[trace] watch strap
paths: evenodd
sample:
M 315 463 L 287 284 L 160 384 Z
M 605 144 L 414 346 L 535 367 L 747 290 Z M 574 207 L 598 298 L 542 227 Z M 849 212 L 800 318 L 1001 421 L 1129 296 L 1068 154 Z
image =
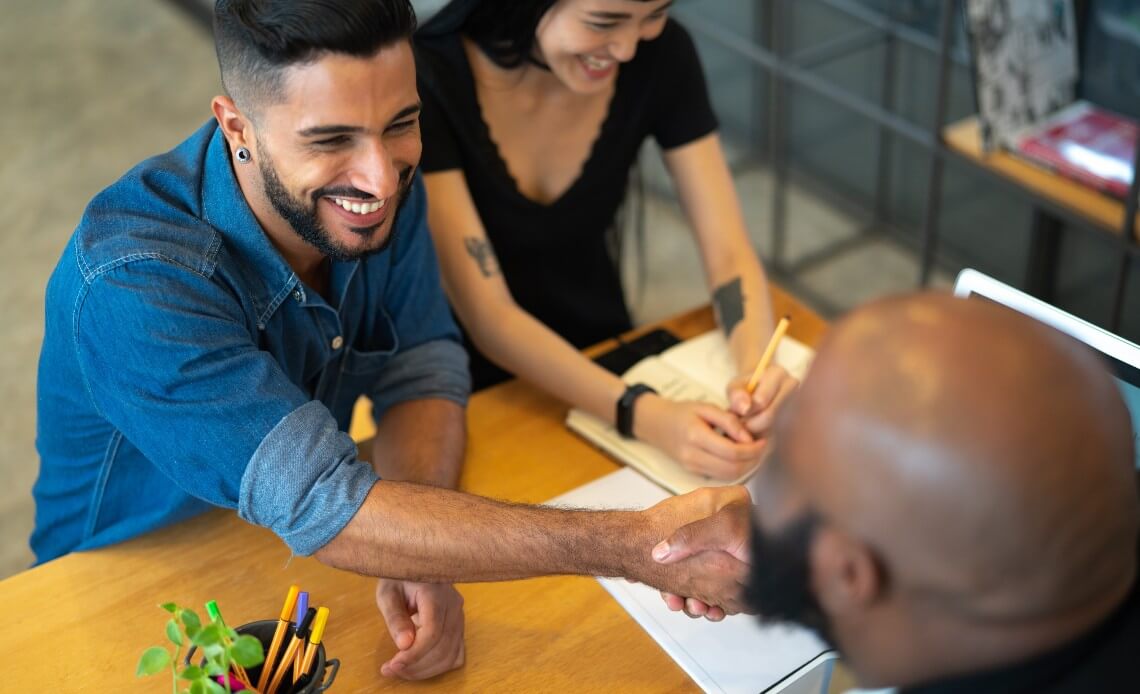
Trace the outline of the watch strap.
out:
M 617 402 L 615 420 L 617 431 L 624 437 L 633 439 L 633 427 L 634 405 L 637 398 L 647 393 L 658 393 L 655 389 L 643 383 L 637 383 L 628 386 Z

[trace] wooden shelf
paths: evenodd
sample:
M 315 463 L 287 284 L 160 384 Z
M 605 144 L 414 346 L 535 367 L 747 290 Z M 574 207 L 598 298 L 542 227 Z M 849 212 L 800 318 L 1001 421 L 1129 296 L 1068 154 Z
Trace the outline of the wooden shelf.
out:
M 947 148 L 980 166 L 996 173 L 1034 194 L 1047 199 L 1106 230 L 1120 235 L 1123 229 L 1125 211 L 1123 202 L 1087 186 L 1030 163 L 1005 151 L 996 151 L 987 153 L 982 151 L 978 119 L 975 115 L 947 126 L 942 132 Z M 1140 240 L 1140 222 L 1134 228 L 1135 236 Z

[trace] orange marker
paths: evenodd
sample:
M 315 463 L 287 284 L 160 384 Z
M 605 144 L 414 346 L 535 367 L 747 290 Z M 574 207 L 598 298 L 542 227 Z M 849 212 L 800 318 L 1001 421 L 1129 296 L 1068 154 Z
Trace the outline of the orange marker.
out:
M 267 689 L 261 689 L 262 694 L 273 694 L 284 679 L 291 666 L 292 661 L 303 643 L 309 636 L 309 632 L 315 617 L 316 610 L 310 607 L 304 618 L 298 625 L 282 659 L 281 665 L 276 671 Z
M 299 679 L 302 666 L 303 666 L 303 661 L 305 648 L 299 647 L 296 652 L 293 662 L 293 672 L 292 681 L 295 682 Z
M 265 659 L 257 687 L 258 691 L 265 691 L 265 686 L 269 681 L 269 677 L 279 649 L 290 625 L 289 618 L 294 608 L 300 589 L 298 585 L 291 585 L 287 594 L 271 644 Z
M 300 625 L 305 617 L 309 610 L 309 593 L 306 591 L 301 591 L 298 596 L 294 621 L 294 624 Z M 298 649 L 292 664 L 294 674 L 298 671 L 302 665 L 303 653 L 303 649 Z
M 327 621 L 329 611 L 327 607 L 319 607 L 317 611 L 309 639 L 309 643 L 305 650 L 304 657 L 301 667 L 294 671 L 294 675 L 293 682 L 295 683 L 303 676 L 309 673 L 313 665 L 323 634 Z

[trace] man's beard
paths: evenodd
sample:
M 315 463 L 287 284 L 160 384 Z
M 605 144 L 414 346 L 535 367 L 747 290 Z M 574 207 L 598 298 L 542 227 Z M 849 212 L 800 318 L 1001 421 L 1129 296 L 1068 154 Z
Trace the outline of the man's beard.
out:
M 358 260 L 387 249 L 395 237 L 399 213 L 410 191 L 414 168 L 410 166 L 401 171 L 395 207 L 390 214 L 390 218 L 370 227 L 350 227 L 350 231 L 369 241 L 384 224 L 391 220 L 389 235 L 378 247 L 361 250 L 349 249 L 338 243 L 333 235 L 320 221 L 317 211 L 319 200 L 326 195 L 366 199 L 372 197 L 352 187 L 333 186 L 318 189 L 311 194 L 310 204 L 293 197 L 283 185 L 264 147 L 260 146 L 259 168 L 262 176 L 264 193 L 277 213 L 287 222 L 299 237 L 333 260 L 344 261 Z
M 820 518 L 809 511 L 776 533 L 766 534 L 753 519 L 751 542 L 751 568 L 749 580 L 744 591 L 744 599 L 749 606 L 758 613 L 760 621 L 792 622 L 802 625 L 816 632 L 831 647 L 835 647 L 830 620 L 822 610 L 811 589 L 810 578 L 809 549 Z

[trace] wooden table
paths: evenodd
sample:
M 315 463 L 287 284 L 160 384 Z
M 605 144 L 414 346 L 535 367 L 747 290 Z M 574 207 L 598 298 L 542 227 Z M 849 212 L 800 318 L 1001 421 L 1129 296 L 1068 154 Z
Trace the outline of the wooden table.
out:
M 410 684 L 381 677 L 378 668 L 396 651 L 372 599 L 375 580 L 328 568 L 313 559 L 294 557 L 270 531 L 244 523 L 233 512 L 217 511 L 106 549 L 69 555 L 0 582 L 0 600 L 5 618 L 0 640 L 7 665 L 0 691 L 170 692 L 169 676 L 137 680 L 133 674 L 140 654 L 147 646 L 163 644 L 166 615 L 157 605 L 171 600 L 202 613 L 203 602 L 216 598 L 230 624 L 276 617 L 287 587 L 294 582 L 311 592 L 311 604 L 327 605 L 332 610 L 325 640 L 329 655 L 343 661 L 333 692 L 382 691 L 397 688 L 449 691 L 696 691 L 695 685 L 592 578 L 556 577 L 495 584 L 466 584 L 459 587 L 465 598 L 467 658 L 465 667 L 425 683 Z M 566 406 L 522 383 L 510 382 L 475 395 L 469 405 L 469 448 L 461 485 L 466 491 L 523 502 L 541 502 L 615 470 L 617 465 L 563 427 Z M 791 335 L 814 346 L 827 327 L 820 318 L 775 288 L 775 311 L 793 315 Z M 663 323 L 680 336 L 693 336 L 714 326 L 709 310 L 702 308 Z

